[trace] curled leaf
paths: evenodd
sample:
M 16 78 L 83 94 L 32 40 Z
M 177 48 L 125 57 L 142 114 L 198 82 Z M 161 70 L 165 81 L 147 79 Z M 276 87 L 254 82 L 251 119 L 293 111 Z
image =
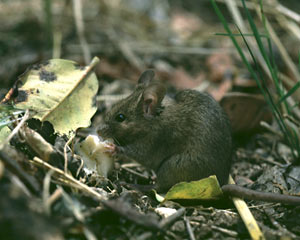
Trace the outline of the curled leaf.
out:
M 179 183 L 173 186 L 167 193 L 165 197 L 165 200 L 177 200 L 181 199 L 194 200 L 214 200 L 219 199 L 220 196 L 222 196 L 222 191 L 220 187 L 217 179 L 215 175 L 202 179 L 198 181 L 184 182 Z

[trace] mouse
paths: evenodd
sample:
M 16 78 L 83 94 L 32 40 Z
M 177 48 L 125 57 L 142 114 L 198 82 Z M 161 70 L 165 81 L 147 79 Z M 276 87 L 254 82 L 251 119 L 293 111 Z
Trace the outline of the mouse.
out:
M 257 190 L 259 197 L 253 195 L 253 190 L 228 184 L 229 175 L 232 161 L 233 148 L 231 126 L 228 116 L 216 100 L 209 94 L 190 89 L 179 90 L 173 98 L 167 96 L 165 86 L 160 82 L 154 80 L 155 73 L 151 68 L 142 73 L 134 90 L 129 96 L 116 102 L 104 115 L 102 123 L 98 127 L 97 132 L 103 139 L 114 139 L 113 154 L 119 157 L 132 159 L 156 173 L 157 177 L 154 187 L 158 192 L 166 192 L 177 183 L 198 180 L 215 175 L 225 194 L 259 200 L 261 195 Z M 261 200 L 275 200 L 266 193 L 267 197 Z M 286 196 L 294 198 L 300 202 L 300 197 Z M 276 202 L 280 202 L 274 195 L 281 195 L 273 193 Z
M 146 167 L 154 170 L 157 176 L 156 187 L 157 191 L 166 191 L 177 182 L 198 180 L 212 175 L 216 175 L 221 186 L 227 182 L 231 165 L 232 143 L 230 122 L 226 114 L 217 102 L 209 94 L 189 89 L 179 91 L 173 99 L 167 96 L 165 86 L 161 83 L 154 80 L 154 71 L 150 69 L 143 72 L 139 78 L 135 89 L 132 94 L 116 103 L 103 117 L 103 122 L 98 129 L 98 134 L 104 138 L 111 138 L 115 141 L 117 155 L 133 159 Z

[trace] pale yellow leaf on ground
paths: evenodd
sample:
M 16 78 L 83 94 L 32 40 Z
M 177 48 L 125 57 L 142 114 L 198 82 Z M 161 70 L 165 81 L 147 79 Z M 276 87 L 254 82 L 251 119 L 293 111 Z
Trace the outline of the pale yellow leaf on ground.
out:
M 220 187 L 217 179 L 215 175 L 204 179 L 202 179 L 198 181 L 186 182 L 182 182 L 175 185 L 168 191 L 165 197 L 165 200 L 186 199 L 191 200 L 214 200 L 219 199 L 220 196 L 222 196 L 222 191 Z
M 68 135 L 80 127 L 88 127 L 90 124 L 90 120 L 96 111 L 95 96 L 98 89 L 98 81 L 96 76 L 92 71 L 94 66 L 99 62 L 99 58 L 94 58 L 91 64 L 86 67 L 81 67 L 75 62 L 69 60 L 57 59 L 50 60 L 45 63 L 34 66 L 22 76 L 18 85 L 18 97 L 15 99 L 16 107 L 20 109 L 31 109 L 37 113 L 34 117 L 42 121 L 48 121 L 53 124 L 56 133 Z

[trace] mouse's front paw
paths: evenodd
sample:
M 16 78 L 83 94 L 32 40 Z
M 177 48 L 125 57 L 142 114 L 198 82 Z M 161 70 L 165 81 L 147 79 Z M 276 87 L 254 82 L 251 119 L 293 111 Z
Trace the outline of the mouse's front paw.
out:
M 118 147 L 114 144 L 109 142 L 105 144 L 104 149 L 104 153 L 111 155 L 109 156 L 115 156 L 113 155 L 117 154 L 118 150 L 117 149 Z

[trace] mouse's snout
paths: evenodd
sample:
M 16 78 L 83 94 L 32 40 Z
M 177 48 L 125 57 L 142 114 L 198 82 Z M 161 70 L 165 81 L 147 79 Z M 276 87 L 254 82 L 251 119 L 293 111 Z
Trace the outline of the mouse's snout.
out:
M 107 137 L 107 136 L 109 132 L 109 125 L 104 123 L 100 125 L 97 130 L 98 135 L 99 135 L 103 137 Z

